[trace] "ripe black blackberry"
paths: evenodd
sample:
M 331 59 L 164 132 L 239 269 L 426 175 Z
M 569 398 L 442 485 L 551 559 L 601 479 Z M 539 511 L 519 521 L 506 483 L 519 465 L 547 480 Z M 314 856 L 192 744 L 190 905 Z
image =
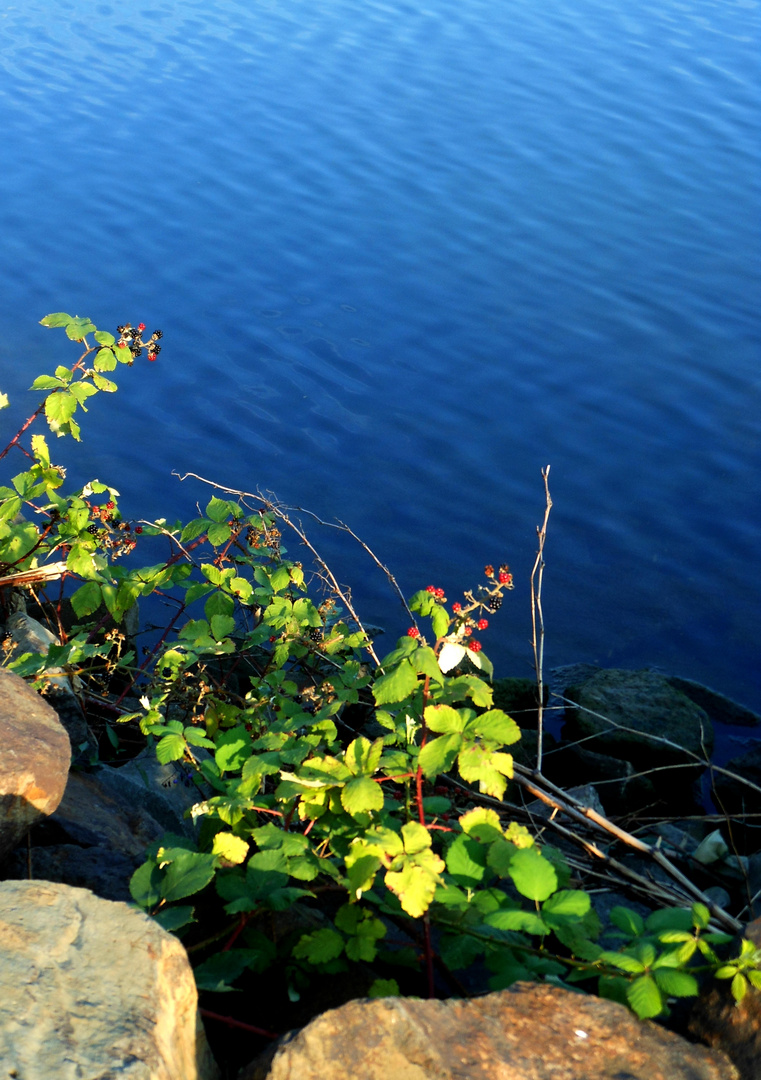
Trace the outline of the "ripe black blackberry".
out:
M 502 597 L 497 595 L 489 598 L 487 605 L 488 609 L 492 612 L 497 612 L 501 606 L 503 601 Z

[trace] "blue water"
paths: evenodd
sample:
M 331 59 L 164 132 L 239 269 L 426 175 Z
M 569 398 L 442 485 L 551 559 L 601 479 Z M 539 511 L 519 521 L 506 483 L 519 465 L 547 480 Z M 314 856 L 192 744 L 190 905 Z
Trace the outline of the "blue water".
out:
M 26 0 L 0 7 L 0 384 L 13 400 L 0 422 L 10 432 L 37 401 L 25 391 L 34 375 L 72 357 L 61 335 L 36 326 L 50 310 L 88 315 L 102 327 L 141 320 L 165 333 L 161 360 L 122 373 L 118 403 L 93 402 L 81 448 L 55 447 L 73 477 L 99 476 L 120 488 L 124 513 L 188 517 L 207 491 L 170 475 L 189 470 L 238 488 L 274 490 L 281 499 L 348 522 L 395 572 L 405 593 L 430 583 L 446 587 L 450 601 L 481 577 L 484 562 L 510 562 L 518 585 L 482 639 L 500 673 L 529 674 L 529 576 L 544 506 L 540 467 L 550 463 L 552 496 L 544 596 L 548 666 L 580 660 L 624 666 L 652 665 L 705 682 L 761 710 L 760 616 L 761 464 L 760 6 L 755 0 L 547 0 L 432 0 L 419 6 L 396 0 L 175 0 L 163 3 Z M 359 549 L 319 530 L 314 536 L 368 621 L 383 624 L 393 640 L 408 624 L 383 577 Z

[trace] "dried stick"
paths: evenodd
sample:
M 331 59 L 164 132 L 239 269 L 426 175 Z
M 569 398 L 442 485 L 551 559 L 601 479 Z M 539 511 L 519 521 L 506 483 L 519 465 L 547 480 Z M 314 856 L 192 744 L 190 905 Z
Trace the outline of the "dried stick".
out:
M 541 775 L 543 751 L 543 719 L 544 697 L 543 669 L 544 647 L 544 627 L 541 595 L 544 569 L 544 549 L 548 520 L 552 505 L 548 483 L 550 464 L 541 470 L 545 493 L 545 511 L 542 525 L 537 527 L 537 533 L 539 545 L 530 579 L 531 589 L 532 643 L 537 684 L 537 748 L 536 771 Z

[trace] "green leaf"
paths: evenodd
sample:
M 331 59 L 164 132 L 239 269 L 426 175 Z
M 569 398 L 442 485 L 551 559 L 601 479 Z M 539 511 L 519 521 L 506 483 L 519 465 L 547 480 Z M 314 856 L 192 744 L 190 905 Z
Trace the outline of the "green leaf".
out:
M 193 916 L 194 912 L 194 908 L 190 905 L 181 906 L 166 908 L 162 909 L 153 916 L 156 922 L 165 930 L 169 932 L 173 932 L 195 921 Z
M 435 604 L 431 613 L 432 626 L 436 639 L 444 637 L 447 633 L 449 626 L 450 619 L 446 610 L 442 605 Z
M 235 608 L 234 599 L 220 590 L 216 590 L 207 600 L 204 606 L 204 611 L 207 619 L 211 621 L 214 616 L 232 617 Z M 196 595 L 205 595 L 210 586 L 203 583 L 196 583 L 195 589 L 203 590 Z M 187 600 L 189 604 L 196 596 L 190 597 L 194 587 L 188 590 Z M 227 633 L 231 633 L 235 626 L 233 621 L 233 627 Z
M 82 381 L 72 384 L 69 391 L 81 406 L 86 411 L 84 404 L 85 400 L 98 392 L 97 388 L 90 382 Z
M 110 333 L 106 331 L 98 331 L 94 333 L 94 338 L 97 343 L 103 346 L 107 346 L 114 345 L 117 339 Z
M 214 955 L 194 969 L 194 973 L 197 989 L 215 992 L 224 992 L 233 989 L 229 984 L 235 981 L 249 965 L 255 954 L 255 950 L 247 949 L 230 949 Z
M 117 388 L 117 384 L 96 372 L 93 375 L 93 380 L 94 384 L 99 390 L 111 393 L 116 392 Z
M 399 996 L 401 992 L 396 979 L 379 979 L 374 980 L 367 992 L 369 998 L 377 998 L 389 996 Z
M 170 734 L 163 737 L 156 746 L 155 750 L 158 761 L 162 764 L 166 764 L 176 760 L 180 760 L 184 756 L 186 748 L 186 743 L 183 735 L 179 734 Z
M 487 874 L 486 863 L 488 849 L 483 845 L 465 835 L 459 835 L 449 847 L 446 853 L 446 863 L 448 871 L 457 884 L 472 889 L 476 888 L 483 883 L 484 879 Z
M 206 532 L 209 522 L 204 519 L 195 519 L 183 527 L 180 539 L 183 544 L 195 539 Z
M 589 894 L 580 890 L 563 890 L 552 895 L 543 905 L 543 913 L 549 915 L 581 918 L 590 910 L 591 902 Z
M 65 385 L 64 381 L 53 376 L 45 376 L 44 375 L 36 378 L 29 390 L 37 390 L 58 389 Z
M 375 782 L 368 776 L 361 776 L 351 779 L 341 790 L 341 802 L 345 810 L 354 817 L 367 812 L 380 810 L 384 802 L 384 796 L 380 784 Z
M 115 355 L 111 348 L 101 348 L 96 354 L 93 362 L 93 366 L 96 372 L 109 371 L 113 370 L 116 366 L 117 362 Z
M 303 959 L 312 964 L 326 963 L 340 956 L 344 949 L 344 938 L 332 928 L 323 928 L 308 934 L 303 935 L 292 951 L 295 959 Z
M 458 733 L 464 730 L 466 722 L 465 717 L 457 710 L 447 705 L 440 704 L 426 707 L 424 714 L 425 721 L 430 730 L 440 733 Z
M 147 910 L 156 906 L 161 898 L 161 890 L 162 874 L 155 861 L 149 860 L 136 869 L 129 882 L 130 893 L 134 901 L 142 908 Z
M 612 908 L 609 916 L 611 923 L 630 937 L 635 937 L 640 935 L 644 932 L 645 926 L 642 917 L 636 912 L 630 909 L 619 906 Z
M 626 953 L 619 953 L 608 951 L 603 951 L 599 957 L 601 961 L 626 972 L 634 974 L 639 974 L 643 972 L 644 966 L 640 960 Z
M 244 763 L 252 754 L 251 736 L 244 726 L 240 725 L 222 732 L 216 739 L 217 749 L 215 755 L 215 761 L 221 772 L 228 771 L 236 771 L 242 768 Z
M 668 968 L 656 968 L 653 973 L 656 982 L 662 993 L 669 997 L 681 997 L 698 996 L 699 988 L 696 978 L 687 972 Z
M 45 401 L 45 414 L 51 428 L 56 433 L 70 421 L 77 407 L 77 399 L 67 390 L 50 393 Z
M 100 607 L 102 600 L 102 595 L 101 586 L 98 582 L 90 581 L 84 584 L 73 593 L 71 597 L 71 603 L 75 613 L 78 618 L 89 615 L 96 611 Z
M 738 972 L 733 978 L 730 987 L 733 998 L 738 1004 L 743 1000 L 747 993 L 749 985 L 746 978 L 742 973 Z
M 217 614 L 210 619 L 211 630 L 215 640 L 220 641 L 232 634 L 235 628 L 235 619 L 227 615 Z
M 480 737 L 505 745 L 513 744 L 521 738 L 521 730 L 514 720 L 501 710 L 494 709 L 481 714 L 476 721 L 475 730 Z
M 39 321 L 41 325 L 52 328 L 57 327 L 63 327 L 68 325 L 72 320 L 71 316 L 62 312 L 47 315 Z
M 97 328 L 89 319 L 81 317 L 76 317 L 70 320 L 66 326 L 66 335 L 73 341 L 81 341 L 89 333 L 95 332 Z
M 542 936 L 548 934 L 550 929 L 537 913 L 518 909 L 501 910 L 487 914 L 484 919 L 485 923 L 498 929 L 508 931 L 520 931 Z
M 402 659 L 394 669 L 374 681 L 373 691 L 376 703 L 380 705 L 394 703 L 404 700 L 415 690 L 418 684 L 418 677 L 416 668 L 409 659 Z
M 644 975 L 631 982 L 626 994 L 628 1002 L 632 1009 L 640 1019 L 645 1019 L 655 1017 L 663 1011 L 664 1003 L 661 993 L 654 979 L 648 975 Z
M 462 735 L 456 734 L 442 735 L 430 741 L 421 749 L 418 760 L 424 776 L 430 777 L 449 772 L 452 767 L 462 744 Z
M 162 886 L 162 898 L 168 903 L 199 892 L 209 884 L 214 877 L 217 861 L 214 855 L 191 852 L 182 852 L 168 866 Z
M 231 530 L 227 524 L 219 524 L 213 523 L 209 525 L 207 534 L 209 542 L 216 548 L 226 543 L 231 537 Z
M 543 902 L 557 889 L 558 881 L 554 866 L 534 847 L 517 850 L 510 863 L 509 872 L 515 886 L 522 895 L 532 900 Z
M 205 514 L 212 522 L 220 523 L 227 522 L 231 515 L 231 511 L 228 501 L 213 497 L 206 507 Z

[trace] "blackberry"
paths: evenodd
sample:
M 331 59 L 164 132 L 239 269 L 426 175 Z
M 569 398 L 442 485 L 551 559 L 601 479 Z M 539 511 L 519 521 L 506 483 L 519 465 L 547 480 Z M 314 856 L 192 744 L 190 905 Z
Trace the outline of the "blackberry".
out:
M 88 533 L 94 536 L 99 536 L 100 530 L 96 524 L 90 524 L 87 528 Z
M 487 605 L 489 610 L 492 612 L 498 611 L 501 606 L 503 601 L 501 596 L 494 596 L 489 598 Z
M 323 631 L 321 627 L 313 627 L 309 629 L 308 634 L 309 637 L 312 641 L 317 642 L 321 641 L 323 637 Z

